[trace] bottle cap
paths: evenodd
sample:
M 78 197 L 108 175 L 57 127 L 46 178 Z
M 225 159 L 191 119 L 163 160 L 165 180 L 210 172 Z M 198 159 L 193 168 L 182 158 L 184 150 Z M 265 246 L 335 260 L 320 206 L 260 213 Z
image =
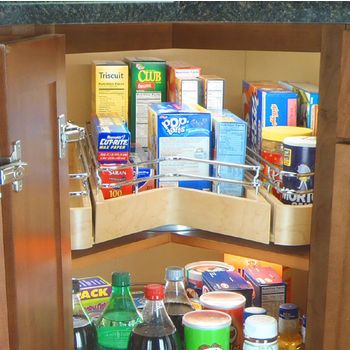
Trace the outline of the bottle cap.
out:
M 112 286 L 116 286 L 120 287 L 125 286 L 130 286 L 130 273 L 128 272 L 114 272 L 112 275 Z
M 266 313 L 267 313 L 265 309 L 261 307 L 249 307 L 244 309 L 243 318 L 244 322 L 249 317 L 255 315 L 266 315 Z
M 284 304 L 281 304 L 279 310 L 279 317 L 283 319 L 288 320 L 298 319 L 298 306 L 294 304 L 288 303 Z
M 166 277 L 165 275 L 166 280 L 171 281 L 183 281 L 184 277 L 184 269 L 180 267 L 175 266 L 171 266 L 166 268 Z
M 80 292 L 80 287 L 79 280 L 74 278 L 72 280 L 72 292 L 75 294 Z
M 271 316 L 263 315 L 254 315 L 247 318 L 245 322 L 244 330 L 244 334 L 246 338 L 261 339 L 261 340 L 266 339 L 272 339 L 277 337 L 278 333 L 277 324 L 277 320 Z
M 150 284 L 146 286 L 145 287 L 145 298 L 148 300 L 163 300 L 164 298 L 164 286 L 159 284 Z

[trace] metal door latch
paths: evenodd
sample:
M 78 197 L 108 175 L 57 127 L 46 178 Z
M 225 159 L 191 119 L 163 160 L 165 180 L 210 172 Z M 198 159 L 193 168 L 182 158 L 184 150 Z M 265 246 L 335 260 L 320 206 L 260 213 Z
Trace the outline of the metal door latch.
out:
M 25 168 L 29 165 L 21 160 L 21 141 L 19 140 L 14 143 L 13 147 L 13 151 L 10 157 L 0 157 L 0 186 L 12 183 L 13 190 L 16 192 L 20 192 L 22 190 L 23 186 L 22 180 L 24 176 L 25 172 Z
M 74 124 L 70 122 L 67 122 L 66 119 L 65 115 L 61 115 L 58 117 L 59 147 L 59 159 L 63 159 L 65 157 L 66 151 L 67 143 L 72 142 L 77 142 L 84 139 L 85 137 L 85 129 Z

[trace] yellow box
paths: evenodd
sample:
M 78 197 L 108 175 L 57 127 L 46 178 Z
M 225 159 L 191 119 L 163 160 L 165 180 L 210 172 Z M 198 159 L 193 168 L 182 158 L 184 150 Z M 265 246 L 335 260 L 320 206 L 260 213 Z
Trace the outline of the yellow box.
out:
M 107 116 L 111 117 L 116 116 L 120 118 L 127 123 L 128 119 L 128 86 L 129 82 L 128 73 L 128 65 L 121 61 L 93 61 L 92 66 L 92 115 L 96 115 L 100 117 Z

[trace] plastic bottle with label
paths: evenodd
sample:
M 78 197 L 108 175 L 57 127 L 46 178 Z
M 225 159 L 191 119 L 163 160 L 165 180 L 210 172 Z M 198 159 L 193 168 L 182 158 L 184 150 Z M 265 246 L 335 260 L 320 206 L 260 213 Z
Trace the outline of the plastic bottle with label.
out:
M 112 276 L 112 293 L 108 303 L 103 313 L 96 323 L 98 338 L 99 350 L 127 350 L 130 335 L 134 327 L 143 321 L 135 305 L 130 292 L 130 274 L 127 272 L 115 272 Z

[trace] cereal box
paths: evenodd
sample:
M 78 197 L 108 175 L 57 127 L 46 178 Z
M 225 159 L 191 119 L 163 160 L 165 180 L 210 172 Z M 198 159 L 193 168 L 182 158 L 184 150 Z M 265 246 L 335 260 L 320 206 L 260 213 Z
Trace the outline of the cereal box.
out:
M 317 85 L 307 83 L 280 81 L 279 84 L 288 89 L 297 93 L 298 95 L 298 107 L 297 126 L 310 128 L 313 129 L 314 135 L 316 135 L 317 127 L 318 110 L 319 96 L 319 90 Z
M 179 156 L 202 159 L 210 159 L 211 131 L 211 114 L 201 106 L 178 105 L 174 103 L 162 103 L 160 104 L 152 104 L 149 109 L 149 148 L 153 157 L 157 158 L 169 156 Z M 204 163 L 185 161 L 164 161 L 157 165 L 157 174 L 187 174 L 205 176 L 209 176 L 209 165 Z M 158 180 L 159 187 L 167 187 L 171 186 L 192 188 L 204 190 L 211 190 L 211 182 L 204 180 L 194 180 L 184 176 L 180 177 L 166 177 Z
M 227 110 L 223 110 L 222 112 L 212 112 L 213 138 L 213 160 L 232 163 L 244 164 L 246 156 L 247 123 L 234 114 Z M 223 178 L 241 181 L 244 179 L 244 170 L 239 168 L 223 166 L 213 166 L 213 176 L 219 176 Z M 244 196 L 244 189 L 242 185 L 236 184 L 230 184 L 222 182 L 213 183 L 213 191 L 218 193 L 237 196 Z
M 224 106 L 224 100 L 225 80 L 224 79 L 214 75 L 202 75 L 201 77 L 203 98 L 202 99 L 202 106 L 207 109 L 216 111 L 223 110 Z
M 297 119 L 297 94 L 284 88 L 279 84 L 272 82 L 251 82 L 243 81 L 243 101 L 244 115 L 248 125 L 248 147 L 260 155 L 261 149 L 261 141 L 262 143 L 261 132 L 263 127 L 274 126 L 296 126 Z
M 126 57 L 125 62 L 129 65 L 130 77 L 130 102 L 129 125 L 131 135 L 131 139 L 133 143 L 136 141 L 143 147 L 147 147 L 148 123 L 147 125 L 148 115 L 148 106 L 152 103 L 159 103 L 166 100 L 166 64 L 164 60 L 156 58 L 144 57 Z
M 201 74 L 201 68 L 187 63 L 182 61 L 168 61 L 167 64 L 167 100 L 171 102 L 176 102 L 176 79 L 187 79 L 198 78 Z
M 108 301 L 111 294 L 111 285 L 101 277 L 95 276 L 97 277 L 79 278 L 80 292 L 80 296 L 83 307 L 85 308 L 93 320 L 96 320 L 102 313 L 107 304 Z
M 201 83 L 200 79 L 196 78 L 177 78 L 176 81 L 176 103 L 181 104 L 198 104 L 200 103 L 201 95 L 202 95 L 201 88 Z
M 124 122 L 128 122 L 128 67 L 123 61 L 93 61 L 92 68 L 92 115 L 120 117 Z
M 286 302 L 286 283 L 283 282 L 280 276 L 273 268 L 269 267 L 262 267 L 257 266 L 253 267 L 248 267 L 244 269 L 244 278 L 253 286 L 254 290 L 253 306 L 264 307 L 269 315 L 278 318 L 279 306 Z
M 253 287 L 238 273 L 233 271 L 217 271 L 215 272 L 203 272 L 202 276 L 203 282 L 203 294 L 212 291 L 229 291 L 236 292 L 242 294 L 246 298 L 246 302 L 245 306 L 249 308 L 252 304 Z
M 108 117 L 93 117 L 92 122 L 92 136 L 97 154 L 97 160 L 102 163 L 125 163 L 129 160 L 130 142 L 130 133 L 124 122 L 120 118 Z

